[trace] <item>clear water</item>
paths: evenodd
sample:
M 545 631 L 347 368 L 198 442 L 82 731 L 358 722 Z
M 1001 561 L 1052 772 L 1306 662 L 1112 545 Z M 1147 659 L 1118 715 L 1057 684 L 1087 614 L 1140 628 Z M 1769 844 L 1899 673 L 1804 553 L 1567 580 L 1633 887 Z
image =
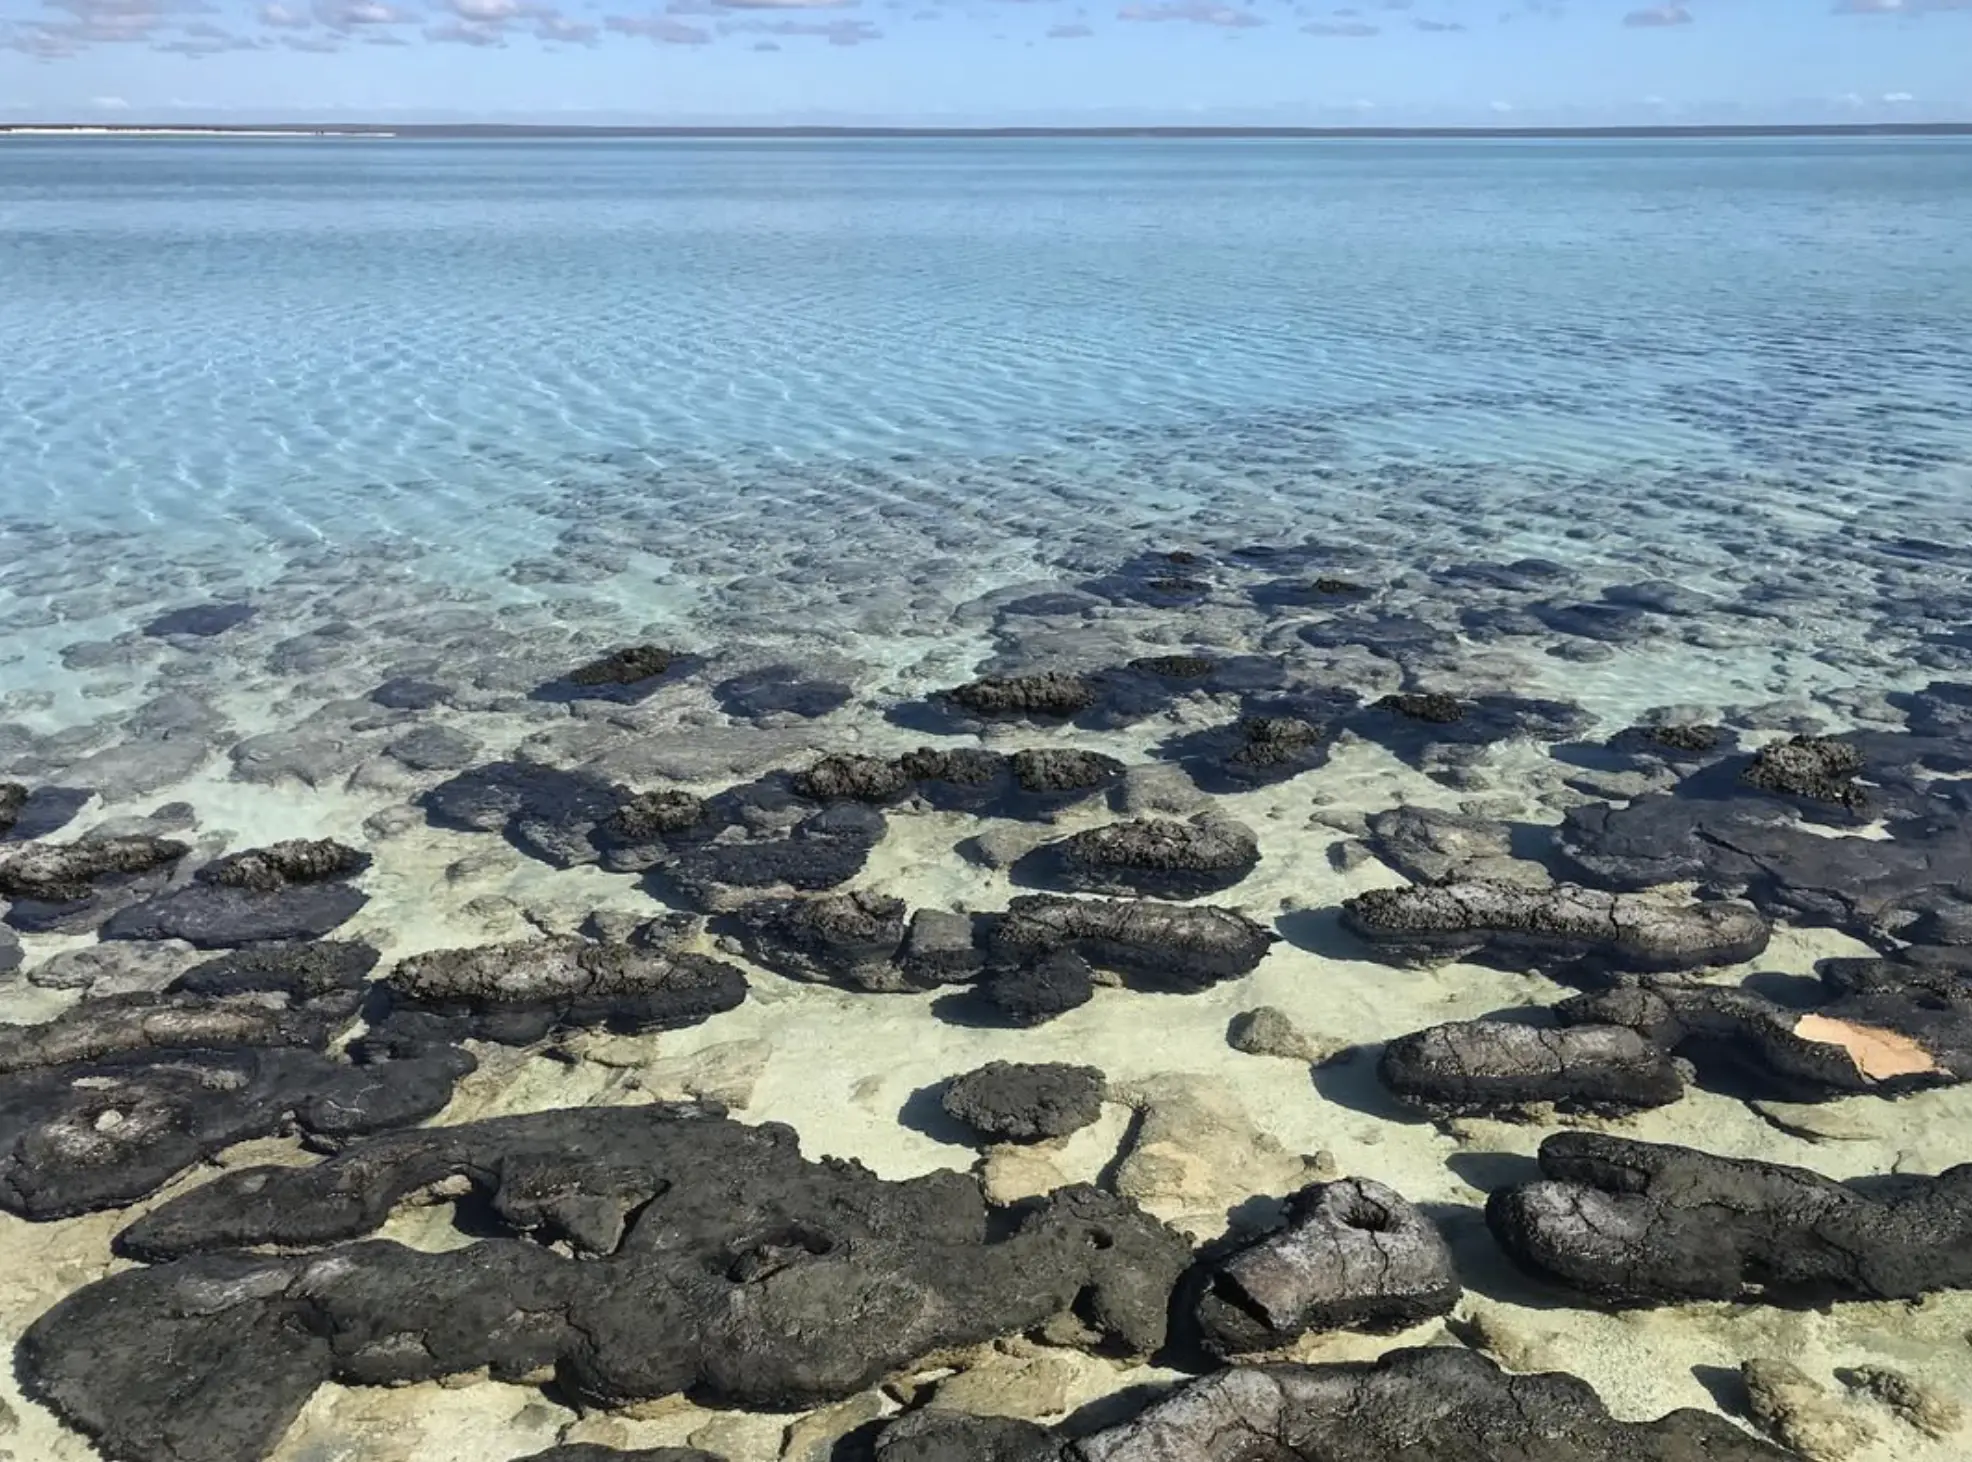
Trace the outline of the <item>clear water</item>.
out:
M 1870 536 L 1961 540 L 1972 507 L 1972 144 L 1946 140 L 1553 143 L 1019 142 L 479 143 L 7 140 L 0 149 L 0 618 L 13 687 L 74 688 L 60 655 L 77 639 L 113 639 L 161 608 L 252 590 L 304 617 L 311 564 L 388 562 L 456 599 L 526 607 L 579 591 L 621 626 L 799 612 L 874 636 L 948 631 L 937 605 L 1161 541 L 1311 536 L 1362 543 L 1407 557 L 1544 555 L 1583 567 L 1725 584 L 1761 554 L 1812 575 Z M 875 624 L 853 622 L 887 575 L 901 587 Z

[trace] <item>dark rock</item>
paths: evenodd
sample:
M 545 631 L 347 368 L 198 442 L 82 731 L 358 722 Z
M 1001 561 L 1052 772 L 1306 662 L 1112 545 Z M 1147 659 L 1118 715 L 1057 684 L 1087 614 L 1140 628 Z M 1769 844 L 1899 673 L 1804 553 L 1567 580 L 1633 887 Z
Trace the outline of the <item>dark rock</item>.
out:
M 1374 708 L 1433 725 L 1450 725 L 1463 719 L 1466 713 L 1464 705 L 1456 698 L 1441 692 L 1395 693 L 1383 696 L 1373 703 Z
M 990 969 L 980 986 L 980 994 L 1010 1025 L 1037 1026 L 1088 1003 L 1093 998 L 1094 982 L 1091 967 L 1085 958 L 1069 948 L 1035 956 L 1027 962 Z
M 1065 1136 L 1093 1123 L 1100 1115 L 1106 1087 L 1104 1073 L 1098 1068 L 1058 1063 L 1020 1064 L 994 1061 L 954 1079 L 942 1094 L 941 1105 L 947 1114 L 990 1140 L 1028 1142 Z
M 865 992 L 900 992 L 918 988 L 897 962 L 906 932 L 907 909 L 902 900 L 867 890 L 805 898 L 759 900 L 742 906 L 728 917 L 748 957 L 761 966 L 793 978 L 827 983 Z
M 1320 576 L 1315 579 L 1310 586 L 1314 593 L 1325 596 L 1358 595 L 1370 592 L 1366 586 L 1344 579 L 1332 576 Z
M 1198 1303 L 1197 1318 L 1206 1347 L 1222 1357 L 1283 1348 L 1309 1331 L 1351 1328 L 1398 1330 L 1450 1311 L 1463 1293 L 1443 1237 L 1417 1208 L 1388 1187 L 1366 1179 L 1352 1179 L 1307 1187 L 1289 1198 L 1284 1227 L 1246 1245 L 1210 1267 L 1209 1287 Z
M 356 1012 L 356 1002 L 297 1004 L 292 1008 L 239 1000 L 217 1000 L 193 994 L 135 994 L 83 1000 L 49 1021 L 31 1026 L 0 1025 L 0 1075 L 93 1061 L 135 1052 L 290 1047 L 324 1049 L 333 1035 L 348 1025 Z
M 214 1050 L 138 1050 L 89 1062 L 24 1070 L 0 1079 L 0 1208 L 37 1222 L 132 1203 L 154 1192 L 181 1172 L 241 1141 L 299 1127 L 326 1137 L 344 1137 L 425 1120 L 443 1109 L 459 1076 L 473 1068 L 471 1058 L 456 1050 L 439 1050 L 422 1059 L 353 1066 L 314 1050 L 246 1047 Z
M 32 844 L 0 863 L 0 894 L 13 901 L 5 916 L 8 923 L 27 933 L 83 933 L 96 928 L 120 910 L 143 901 L 167 883 L 173 865 L 189 851 L 185 843 L 149 835 L 88 837 L 64 845 Z
M 1096 688 L 1084 678 L 1059 672 L 1051 672 L 1030 676 L 982 678 L 948 692 L 949 699 L 966 710 L 987 717 L 1026 716 L 1047 719 L 1070 719 L 1092 708 L 1099 698 Z
M 0 837 L 4 837 L 13 830 L 28 802 L 29 791 L 23 784 L 10 782 L 0 782 Z
M 171 611 L 152 620 L 144 626 L 143 634 L 155 638 L 179 636 L 213 637 L 250 621 L 256 612 L 253 606 L 241 603 L 210 603 Z
M 842 681 L 813 676 L 797 666 L 783 664 L 766 667 L 721 681 L 713 689 L 714 697 L 728 715 L 741 720 L 757 721 L 765 717 L 792 716 L 805 720 L 819 718 L 842 708 L 853 697 L 852 687 Z
M 368 903 L 368 894 L 343 882 L 294 883 L 266 893 L 228 884 L 196 882 L 114 914 L 101 928 L 104 940 L 182 940 L 200 949 L 225 948 L 267 942 L 283 942 L 321 938 L 347 922 Z
M 861 873 L 873 848 L 883 839 L 886 824 L 881 813 L 860 803 L 839 803 L 807 816 L 786 830 L 768 829 L 758 836 L 680 843 L 671 862 L 657 869 L 658 878 L 691 906 L 711 913 L 734 909 L 766 893 L 783 897 L 831 890 Z
M 968 983 L 976 979 L 985 967 L 985 955 L 980 946 L 973 916 L 940 910 L 922 908 L 914 912 L 896 960 L 906 979 L 919 988 Z
M 990 931 L 989 942 L 994 958 L 1018 964 L 1060 950 L 1074 950 L 1096 967 L 1145 982 L 1152 987 L 1188 993 L 1252 972 L 1278 937 L 1236 911 L 1205 905 L 1178 905 L 1142 900 L 1101 900 L 1039 895 L 1017 896 Z
M 430 710 L 446 704 L 452 699 L 453 691 L 445 685 L 409 677 L 398 677 L 387 681 L 372 690 L 367 697 L 374 703 L 388 709 L 416 711 Z
M 69 824 L 91 800 L 93 793 L 83 788 L 44 786 L 28 791 L 16 783 L 0 784 L 0 842 L 23 842 L 47 837 Z M 149 831 L 162 833 L 177 830 L 152 819 Z M 21 794 L 10 801 L 10 794 L 16 791 Z
M 1367 848 L 1379 861 L 1416 883 L 1427 884 L 1505 877 L 1511 882 L 1545 881 L 1537 864 L 1518 864 L 1513 855 L 1513 828 L 1506 822 L 1458 814 L 1423 806 L 1407 805 L 1377 813 L 1367 820 Z
M 1938 1290 L 1972 1287 L 1972 1165 L 1957 1166 L 1934 1178 L 1910 1178 L 1880 1199 L 1803 1169 L 1588 1133 L 1565 1133 L 1548 1137 L 1539 1149 L 1543 1180 L 1494 1192 L 1486 1218 L 1497 1240 L 1523 1267 L 1609 1304 L 1630 1305 L 1747 1298 L 1828 1297 L 1907 1301 Z
M 200 882 L 268 894 L 285 888 L 351 877 L 368 869 L 371 856 L 330 839 L 314 840 L 296 839 L 223 857 L 201 867 L 195 876 Z
M 1072 1444 L 1065 1455 L 1073 1462 L 1545 1462 L 1797 1462 L 1793 1454 L 1757 1439 L 1716 1414 L 1686 1409 L 1641 1424 L 1615 1421 L 1586 1382 L 1565 1374 L 1510 1375 L 1479 1354 L 1450 1346 L 1394 1350 L 1373 1362 L 1327 1365 L 1241 1365 L 1192 1382 L 1133 1419 Z
M 1110 786 L 1120 778 L 1124 769 L 1122 763 L 1106 755 L 1068 748 L 1023 749 L 1009 756 L 1008 766 L 1019 789 L 1030 794 L 1085 793 Z
M 1230 765 L 1258 770 L 1275 768 L 1298 761 L 1308 750 L 1322 741 L 1326 731 L 1322 726 L 1295 717 L 1279 716 L 1244 717 L 1235 725 L 1242 744 L 1228 756 Z
M 1333 731 L 1359 709 L 1354 695 L 1346 692 L 1319 692 L 1288 697 L 1246 698 L 1244 716 L 1229 725 L 1182 735 L 1166 743 L 1161 751 L 1181 762 L 1194 782 L 1207 792 L 1230 792 L 1279 783 L 1327 764 L 1334 748 Z
M 644 1106 L 561 1111 L 395 1135 L 357 1144 L 312 1168 L 268 1167 L 230 1171 L 151 1212 L 119 1236 L 123 1252 L 164 1263 L 125 1271 L 67 1297 L 28 1328 L 17 1361 L 34 1392 L 111 1454 L 145 1462 L 234 1462 L 267 1455 L 314 1389 L 324 1383 L 401 1384 L 479 1370 L 509 1381 L 553 1370 L 560 1390 L 587 1406 L 615 1406 L 687 1392 L 710 1402 L 758 1410 L 806 1408 L 853 1394 L 925 1356 L 1036 1328 L 1069 1311 L 1122 1352 L 1145 1355 L 1163 1343 L 1171 1292 L 1189 1257 L 1188 1245 L 1126 1201 L 1087 1187 L 1062 1189 L 995 1228 L 976 1179 L 947 1171 L 892 1184 L 847 1161 L 808 1162 L 786 1126 L 747 1127 L 690 1109 Z M 446 1252 L 422 1252 L 384 1241 L 338 1243 L 377 1230 L 400 1200 L 462 1181 L 478 1191 L 486 1217 L 510 1233 Z M 287 1249 L 339 1244 L 303 1254 L 237 1252 L 267 1244 Z
M 571 685 L 585 687 L 631 685 L 664 675 L 678 658 L 676 651 L 652 645 L 637 645 L 620 649 L 569 672 L 566 678 Z
M 1644 610 L 1628 604 L 1601 602 L 1562 603 L 1537 601 L 1528 606 L 1528 611 L 1541 622 L 1556 633 L 1609 643 L 1629 642 L 1659 632 Z
M 1130 669 L 1173 680 L 1198 680 L 1210 676 L 1219 664 L 1212 658 L 1200 655 L 1173 654 L 1138 658 L 1127 663 Z
M 1480 1020 L 1440 1025 L 1392 1040 L 1385 1047 L 1377 1069 L 1385 1087 L 1407 1104 L 1436 1117 L 1519 1114 L 1538 1104 L 1552 1104 L 1560 1110 L 1615 1113 L 1670 1104 L 1683 1096 L 1683 1081 L 1668 1051 L 1624 1026 L 1584 1024 L 1556 1031 L 1502 1020 Z
M 1011 1417 L 981 1416 L 929 1408 L 906 1414 L 886 1426 L 875 1442 L 874 1462 L 1061 1462 L 1063 1443 L 1041 1425 Z
M 1855 781 L 1865 762 L 1861 752 L 1848 742 L 1817 736 L 1796 736 L 1786 741 L 1767 744 L 1758 751 L 1742 775 L 1746 784 L 1767 792 L 1839 805 L 1852 810 L 1861 809 L 1868 800 L 1866 791 Z
M 912 787 L 914 780 L 902 762 L 855 754 L 835 754 L 826 757 L 793 779 L 793 788 L 799 795 L 821 801 L 847 799 L 876 803 L 888 802 L 900 797 Z
M 271 993 L 281 994 L 292 1001 L 313 1000 L 334 994 L 359 992 L 380 958 L 376 949 L 364 943 L 312 941 L 292 944 L 261 944 L 209 959 L 185 971 L 170 985 L 169 991 L 221 997 Z
M 18 969 L 24 961 L 24 952 L 18 937 L 10 927 L 0 923 L 0 975 L 8 974 Z
M 394 1007 L 433 1014 L 459 1024 L 454 1039 L 467 1035 L 507 1044 L 526 1045 L 559 1030 L 592 1026 L 627 1035 L 696 1025 L 744 1002 L 747 981 L 737 968 L 695 953 L 668 954 L 625 944 L 592 943 L 572 936 L 430 952 L 398 962 L 386 982 Z
M 1567 1023 L 1611 1023 L 1627 1027 L 1665 1050 L 1690 1058 L 1702 1068 L 1724 1067 L 1773 1096 L 1818 1098 L 1855 1092 L 1888 1095 L 1972 1080 L 1972 982 L 1962 970 L 1874 960 L 1831 960 L 1820 965 L 1824 1002 L 1808 1009 L 1783 1006 L 1752 991 L 1734 987 L 1662 984 L 1615 989 L 1564 1001 L 1556 1013 Z
M 1612 738 L 1612 744 L 1620 749 L 1644 749 L 1669 758 L 1701 757 L 1730 747 L 1734 739 L 1728 731 L 1715 725 L 1679 723 L 1629 727 Z
M 1222 891 L 1243 880 L 1259 862 L 1258 844 L 1250 828 L 1206 814 L 1189 822 L 1147 818 L 1084 830 L 1060 842 L 1042 846 L 1015 865 L 1015 881 L 1047 883 L 1073 891 L 1186 899 Z
M 1750 906 L 1728 902 L 1673 903 L 1564 885 L 1542 890 L 1474 879 L 1454 884 L 1370 890 L 1343 903 L 1343 925 L 1383 956 L 1404 963 L 1439 963 L 1482 954 L 1510 968 L 1545 969 L 1578 965 L 1588 970 L 1680 971 L 1752 960 L 1766 948 L 1771 930 Z

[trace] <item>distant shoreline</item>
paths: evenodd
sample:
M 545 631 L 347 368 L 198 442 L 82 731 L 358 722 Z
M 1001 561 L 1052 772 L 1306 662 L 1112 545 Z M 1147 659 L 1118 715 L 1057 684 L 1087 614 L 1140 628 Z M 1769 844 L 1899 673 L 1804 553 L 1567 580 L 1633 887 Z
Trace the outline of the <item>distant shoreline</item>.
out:
M 0 136 L 24 137 L 433 140 L 614 139 L 687 140 L 975 139 L 1069 138 L 1096 139 L 1471 140 L 1635 140 L 1799 138 L 1972 137 L 1972 122 L 1825 125 L 1573 127 L 1358 127 L 1336 128 L 1167 126 L 1117 127 L 873 127 L 851 126 L 567 126 L 512 124 L 281 124 L 160 126 L 52 123 L 0 124 Z

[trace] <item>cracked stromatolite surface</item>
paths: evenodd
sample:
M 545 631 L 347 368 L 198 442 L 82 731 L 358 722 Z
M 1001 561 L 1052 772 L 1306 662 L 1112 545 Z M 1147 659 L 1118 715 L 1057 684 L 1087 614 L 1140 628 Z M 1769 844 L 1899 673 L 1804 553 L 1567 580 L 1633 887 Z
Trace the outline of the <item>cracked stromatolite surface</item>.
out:
M 1716 1415 L 1684 1409 L 1641 1424 L 1616 1421 L 1587 1383 L 1566 1374 L 1509 1375 L 1475 1352 L 1446 1347 L 1395 1350 L 1368 1364 L 1238 1366 L 1189 1384 L 1136 1417 L 1064 1448 L 1065 1462 L 1790 1462 L 1790 1454 L 1749 1435 Z
M 10 901 L 5 921 L 24 932 L 78 934 L 94 930 L 120 910 L 144 900 L 166 885 L 173 866 L 190 850 L 186 844 L 172 839 L 141 834 L 122 836 L 85 837 L 69 844 L 29 844 L 0 861 L 0 897 Z
M 1605 1302 L 1627 1305 L 1755 1297 L 1834 1296 L 1859 1299 L 1913 1299 L 1935 1290 L 1972 1287 L 1972 1165 L 1958 1166 L 1934 1178 L 1911 1178 L 1879 1198 L 1806 1170 L 1590 1133 L 1562 1133 L 1545 1139 L 1540 1150 L 1541 1181 L 1496 1191 L 1487 1204 L 1487 1223 L 1506 1251 L 1531 1271 Z
M 1160 989 L 1194 991 L 1252 972 L 1277 940 L 1275 934 L 1233 910 L 1207 905 L 1180 905 L 1140 899 L 1082 899 L 1044 894 L 1016 896 L 987 933 L 992 957 L 1019 965 L 1061 950 L 1071 950 L 1095 966 Z
M 1105 1075 L 1099 1068 L 1062 1063 L 1012 1063 L 995 1061 L 953 1079 L 940 1099 L 946 1114 L 990 1139 L 1026 1142 L 1064 1136 L 1091 1124 L 1099 1117 L 1106 1088 Z
M 1417 1208 L 1387 1186 L 1367 1179 L 1350 1179 L 1307 1187 L 1290 1198 L 1285 1226 L 1216 1263 L 1196 1312 L 1205 1345 L 1220 1356 L 1279 1349 L 1308 1331 L 1350 1328 L 1398 1329 L 1450 1311 L 1463 1292 L 1441 1234 Z
M 395 1008 L 384 1029 L 391 1030 L 399 1011 L 436 1016 L 448 1041 L 470 1036 L 511 1044 L 529 1044 L 556 1030 L 594 1026 L 625 1034 L 686 1027 L 738 1006 L 748 993 L 744 975 L 735 967 L 702 955 L 565 936 L 427 953 L 400 961 L 384 982 Z
M 1685 1086 L 1668 1050 L 1621 1025 L 1582 1025 L 1553 1030 L 1499 1019 L 1442 1024 L 1389 1041 L 1379 1061 L 1378 1072 L 1384 1086 L 1405 1103 L 1434 1116 L 1514 1114 L 1543 1103 L 1564 1110 L 1616 1112 L 1666 1105 L 1681 1098 Z
M 1344 925 L 1379 953 L 1405 963 L 1438 963 L 1480 955 L 1514 968 L 1541 969 L 1579 965 L 1598 970 L 1679 971 L 1743 962 L 1764 951 L 1771 933 L 1766 922 L 1752 907 L 1727 901 L 1679 903 L 1564 885 L 1539 890 L 1480 879 L 1457 883 L 1371 890 L 1343 904 Z
M 1077 892 L 1187 899 L 1223 891 L 1244 879 L 1259 862 L 1260 852 L 1253 831 L 1242 824 L 1209 814 L 1190 820 L 1142 819 L 1087 829 L 1036 850 L 1015 864 L 1015 878 Z
M 321 938 L 363 909 L 369 896 L 344 881 L 368 868 L 369 856 L 334 840 L 288 840 L 219 858 L 199 869 L 190 883 L 117 912 L 103 924 L 103 938 L 142 940 L 180 939 L 202 949 Z
M 860 891 L 803 898 L 759 900 L 742 906 L 726 918 L 748 958 L 763 967 L 790 977 L 874 993 L 905 991 L 924 987 L 897 962 L 907 931 L 907 910 L 903 900 L 873 892 Z
M 1190 1256 L 1187 1244 L 1125 1200 L 1088 1188 L 1061 1189 L 995 1231 L 976 1178 L 949 1172 L 887 1183 L 851 1161 L 807 1161 L 786 1126 L 747 1127 L 697 1109 L 648 1106 L 560 1111 L 405 1133 L 354 1145 L 316 1167 L 233 1170 L 148 1214 L 120 1238 L 126 1252 L 166 1262 L 122 1272 L 65 1298 L 27 1330 L 18 1363 L 32 1391 L 115 1455 L 141 1462 L 245 1462 L 264 1457 L 320 1383 L 401 1384 L 486 1368 L 502 1379 L 553 1373 L 570 1396 L 614 1406 L 679 1393 L 760 1409 L 808 1406 L 853 1394 L 922 1355 L 1036 1327 L 1068 1311 L 1123 1351 L 1145 1354 L 1163 1343 L 1170 1292 Z M 489 1212 L 515 1234 L 433 1254 L 378 1240 L 335 1244 L 376 1230 L 397 1200 L 461 1177 L 483 1195 Z M 275 1256 L 238 1251 L 257 1244 L 337 1246 Z M 591 1257 L 570 1259 L 541 1241 L 557 1241 Z

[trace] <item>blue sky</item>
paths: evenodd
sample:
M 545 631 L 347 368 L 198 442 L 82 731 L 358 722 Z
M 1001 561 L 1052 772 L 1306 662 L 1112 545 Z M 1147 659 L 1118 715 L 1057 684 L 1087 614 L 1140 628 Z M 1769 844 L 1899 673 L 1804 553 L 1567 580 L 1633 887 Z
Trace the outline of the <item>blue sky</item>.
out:
M 0 0 L 0 121 L 494 120 L 710 123 L 1484 125 L 1972 119 L 1972 0 L 1310 0 Z

